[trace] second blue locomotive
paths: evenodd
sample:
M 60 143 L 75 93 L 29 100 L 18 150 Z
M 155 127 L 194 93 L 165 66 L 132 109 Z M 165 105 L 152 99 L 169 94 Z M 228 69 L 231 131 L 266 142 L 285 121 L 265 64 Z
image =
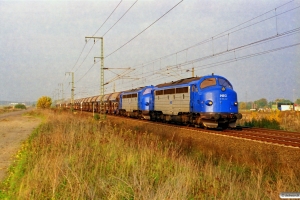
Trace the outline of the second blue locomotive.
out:
M 139 118 L 149 119 L 153 121 L 158 121 L 187 124 L 210 128 L 220 128 L 225 129 L 229 127 L 232 128 L 236 127 L 236 123 L 237 119 L 241 119 L 242 115 L 238 111 L 238 106 L 237 95 L 231 84 L 226 78 L 212 74 L 207 76 L 199 77 L 194 77 L 157 85 L 158 86 L 149 86 L 121 93 L 119 108 L 120 114 L 132 117 Z M 131 103 L 131 107 L 129 106 L 129 102 Z

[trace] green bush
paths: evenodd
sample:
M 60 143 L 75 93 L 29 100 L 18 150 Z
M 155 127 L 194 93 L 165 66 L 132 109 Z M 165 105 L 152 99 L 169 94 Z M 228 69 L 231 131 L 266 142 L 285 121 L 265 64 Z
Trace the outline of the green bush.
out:
M 100 115 L 97 113 L 94 114 L 94 119 L 97 120 L 99 120 L 100 119 Z
M 14 107 L 14 108 L 19 109 L 26 109 L 26 106 L 22 104 L 16 104 Z
M 265 128 L 278 130 L 282 129 L 280 127 L 280 123 L 274 119 L 271 120 L 266 118 L 262 118 L 262 119 L 257 120 L 255 119 L 250 120 L 252 121 L 246 122 L 245 122 L 244 126 L 254 127 Z

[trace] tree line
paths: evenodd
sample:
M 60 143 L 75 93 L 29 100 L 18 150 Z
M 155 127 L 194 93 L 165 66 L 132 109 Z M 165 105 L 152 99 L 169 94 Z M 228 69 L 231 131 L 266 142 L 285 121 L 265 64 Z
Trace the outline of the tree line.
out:
M 262 108 L 263 109 L 268 108 L 272 108 L 272 106 L 277 105 L 279 103 L 283 103 L 290 104 L 295 103 L 296 105 L 300 105 L 300 99 L 298 99 L 294 102 L 291 101 L 287 99 L 277 99 L 273 101 L 267 101 L 267 99 L 266 98 L 262 98 L 260 99 L 255 101 L 247 102 L 239 102 L 239 109 L 247 109 L 245 110 L 252 109 L 258 109 Z

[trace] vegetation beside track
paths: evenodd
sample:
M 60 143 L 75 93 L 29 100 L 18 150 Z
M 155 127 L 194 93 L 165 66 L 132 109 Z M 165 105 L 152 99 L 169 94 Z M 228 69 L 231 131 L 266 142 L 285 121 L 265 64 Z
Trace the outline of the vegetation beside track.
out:
M 281 111 L 278 110 L 274 111 L 263 112 L 253 111 L 246 111 L 242 112 L 243 116 L 242 120 L 238 120 L 238 124 L 244 126 L 245 126 L 274 129 L 279 130 L 281 129 L 286 131 L 290 131 L 299 132 L 300 134 L 300 112 L 298 111 Z
M 214 199 L 277 199 L 280 192 L 296 192 L 300 185 L 299 174 L 289 169 L 285 171 L 275 167 L 271 170 L 264 164 L 263 160 L 250 167 L 236 163 L 212 153 L 200 152 L 192 146 L 178 140 L 170 139 L 163 140 L 158 136 L 132 124 L 114 123 L 109 119 L 102 121 L 96 120 L 89 115 L 74 114 L 55 110 L 53 111 L 40 111 L 45 117 L 44 123 L 37 129 L 33 133 L 16 156 L 15 163 L 11 166 L 9 176 L 0 186 L 0 198 L 15 199 Z M 33 111 L 31 115 L 40 115 Z

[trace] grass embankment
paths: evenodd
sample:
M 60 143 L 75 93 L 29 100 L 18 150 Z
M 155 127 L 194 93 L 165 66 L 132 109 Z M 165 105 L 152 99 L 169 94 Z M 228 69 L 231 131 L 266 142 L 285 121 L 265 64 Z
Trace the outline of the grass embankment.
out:
M 300 112 L 298 111 L 281 111 L 277 110 L 275 111 L 265 112 L 261 112 L 253 111 L 243 112 L 243 118 L 240 120 L 238 120 L 239 125 L 243 125 L 253 127 L 268 128 L 272 129 L 281 130 L 280 129 L 288 131 L 300 132 Z
M 300 185 L 299 180 L 292 171 L 283 176 L 280 171 L 271 173 L 261 164 L 251 168 L 233 163 L 212 155 L 207 155 L 184 146 L 173 141 L 163 141 L 157 136 L 151 133 L 123 129 L 121 125 L 110 124 L 109 121 L 101 122 L 83 116 L 66 113 L 46 113 L 47 119 L 32 135 L 23 145 L 22 149 L 16 156 L 16 161 L 10 169 L 9 177 L 1 184 L 0 198 L 17 199 L 265 199 L 276 199 L 281 191 L 297 191 Z
M 8 106 L 0 106 L 0 114 L 9 112 L 14 111 L 13 108 L 14 107 Z
M 0 114 L 7 113 L 7 112 L 11 112 L 20 110 L 24 110 L 25 109 L 26 111 L 26 106 L 22 104 L 18 104 L 13 107 L 14 106 L 0 106 Z

